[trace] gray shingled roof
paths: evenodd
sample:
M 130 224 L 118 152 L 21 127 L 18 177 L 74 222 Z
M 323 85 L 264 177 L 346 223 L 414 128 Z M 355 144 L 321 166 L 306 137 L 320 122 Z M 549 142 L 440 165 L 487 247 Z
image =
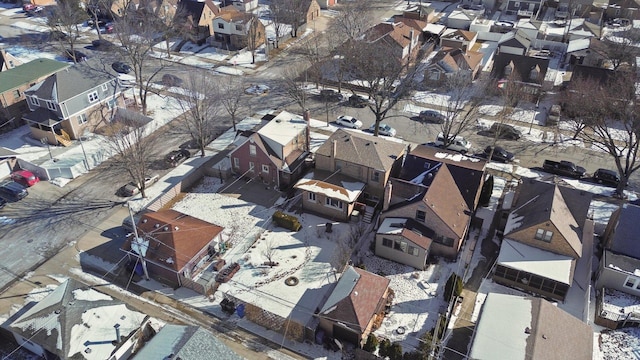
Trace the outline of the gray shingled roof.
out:
M 85 64 L 76 64 L 60 71 L 48 77 L 40 84 L 36 85 L 25 92 L 30 95 L 36 94 L 38 98 L 45 99 L 52 99 L 59 103 L 63 102 L 73 97 L 95 88 L 100 85 L 116 79 L 113 74 L 107 71 L 101 71 L 93 68 Z
M 216 359 L 235 360 L 239 360 L 243 359 L 209 332 L 197 326 L 186 326 L 169 324 L 165 326 L 135 355 L 134 360 L 159 359 L 204 360 Z
M 620 210 L 620 214 L 610 246 L 610 250 L 616 253 L 639 259 L 640 259 L 640 241 L 638 238 L 640 231 L 640 207 L 629 204 L 624 204 Z
M 365 166 L 373 169 L 380 170 L 389 171 L 394 163 L 403 153 L 406 146 L 401 143 L 357 132 L 353 132 L 342 129 L 339 129 L 330 136 L 325 142 L 316 152 L 316 154 L 330 157 L 332 153 L 333 142 L 336 141 L 336 159 Z

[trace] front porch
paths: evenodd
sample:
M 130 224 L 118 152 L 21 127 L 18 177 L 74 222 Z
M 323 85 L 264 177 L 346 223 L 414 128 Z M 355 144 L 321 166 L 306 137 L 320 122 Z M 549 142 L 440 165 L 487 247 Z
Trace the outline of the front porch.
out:
M 25 114 L 23 118 L 31 130 L 31 136 L 35 139 L 39 140 L 44 144 L 68 146 L 72 145 L 71 137 L 63 127 L 65 120 L 59 119 L 50 111 L 42 108 L 40 108 L 35 111 Z

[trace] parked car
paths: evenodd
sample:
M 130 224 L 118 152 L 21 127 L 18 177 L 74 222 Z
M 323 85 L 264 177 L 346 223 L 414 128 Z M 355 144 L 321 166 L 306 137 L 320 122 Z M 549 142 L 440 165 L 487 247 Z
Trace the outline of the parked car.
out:
M 105 33 L 109 34 L 113 33 L 114 29 L 114 25 L 111 23 L 107 23 L 104 28 Z
M 343 126 L 350 128 L 356 129 L 360 129 L 363 125 L 363 123 L 355 118 L 351 116 L 345 115 L 341 115 L 343 116 L 338 117 L 336 121 L 337 124 Z
M 176 86 L 180 86 L 183 82 L 183 80 L 177 76 L 172 74 L 164 74 L 162 77 L 162 83 L 163 85 L 172 87 Z
M 166 155 L 165 160 L 167 164 L 174 167 L 178 165 L 182 162 L 189 158 L 191 155 L 189 151 L 185 149 L 180 149 L 178 150 L 172 151 L 168 154 Z
M 614 187 L 617 187 L 620 182 L 620 178 L 617 172 L 612 170 L 600 168 L 596 170 L 593 175 L 593 180 L 597 183 Z
M 343 95 L 332 89 L 324 89 L 320 91 L 320 98 L 324 101 L 334 101 L 338 102 L 343 100 Z
M 88 21 L 87 19 L 87 26 L 89 27 L 93 27 L 95 26 L 95 22 L 93 19 L 89 19 Z M 98 19 L 98 27 L 103 27 L 108 24 L 107 23 L 106 21 Z
M 348 101 L 349 105 L 355 107 L 359 108 L 363 108 L 367 106 L 367 100 L 363 97 L 359 95 L 355 94 L 354 94 L 349 97 Z
M 87 55 L 77 50 L 73 50 L 67 49 L 65 50 L 64 50 L 63 54 L 68 60 L 73 61 L 80 62 L 86 61 L 89 57 Z
M 421 121 L 429 123 L 442 124 L 446 121 L 446 116 L 439 112 L 434 110 L 425 110 L 420 112 L 418 116 Z
M 26 187 L 30 187 L 34 185 L 40 181 L 38 177 L 30 171 L 26 170 L 19 170 L 12 173 L 10 177 L 14 181 Z
M 483 155 L 488 158 L 490 154 L 491 154 L 491 160 L 505 163 L 514 161 L 514 154 L 510 152 L 499 146 L 496 146 L 492 154 L 491 153 L 492 149 L 492 146 L 487 146 L 484 150 Z
M 59 30 L 53 30 L 49 32 L 49 39 L 52 40 L 65 40 L 69 37 L 66 33 Z
M 508 124 L 498 123 L 497 122 L 492 124 L 489 130 L 490 133 L 500 139 L 516 140 L 520 139 L 522 135 L 520 131 L 513 126 Z
M 396 136 L 396 129 L 393 128 L 387 124 L 383 123 L 380 123 L 378 127 L 378 134 L 381 135 L 385 136 L 394 137 Z M 375 133 L 375 124 L 373 124 L 368 130 Z
M 117 195 L 124 197 L 128 197 L 136 195 L 140 192 L 139 187 L 141 187 L 135 184 L 137 183 L 131 182 L 122 187 L 118 190 Z M 146 189 L 155 183 L 159 180 L 159 175 L 155 174 L 157 175 L 146 176 L 144 182 Z
M 471 147 L 471 143 L 465 139 L 461 136 L 455 136 L 451 142 L 447 147 L 447 149 L 459 152 L 464 154 L 468 152 Z M 436 147 L 444 147 L 445 143 L 445 139 L 442 132 L 437 135 L 435 143 Z
M 45 9 L 41 6 L 40 6 L 33 4 L 25 4 L 23 7 L 23 11 L 24 11 L 28 14 L 26 15 L 32 16 L 42 12 Z
M 26 197 L 28 193 L 27 189 L 22 185 L 14 181 L 8 181 L 0 184 L 0 197 L 7 201 L 18 201 Z
M 103 39 L 92 40 L 92 44 L 91 46 L 92 50 L 103 51 L 108 51 L 113 49 L 117 46 L 115 44 L 107 40 Z
M 117 62 L 112 63 L 112 69 L 117 72 L 122 74 L 126 74 L 130 73 L 132 69 L 131 68 L 128 64 L 125 63 L 120 61 L 115 61 Z
M 246 89 L 245 88 L 245 93 L 253 95 L 263 95 L 269 92 L 270 88 L 270 87 L 264 84 L 254 84 L 256 85 L 252 85 Z
M 543 164 L 543 170 L 549 173 L 576 178 L 578 179 L 584 177 L 586 172 L 586 168 L 576 165 L 572 162 L 563 160 L 559 162 L 550 160 L 545 160 Z

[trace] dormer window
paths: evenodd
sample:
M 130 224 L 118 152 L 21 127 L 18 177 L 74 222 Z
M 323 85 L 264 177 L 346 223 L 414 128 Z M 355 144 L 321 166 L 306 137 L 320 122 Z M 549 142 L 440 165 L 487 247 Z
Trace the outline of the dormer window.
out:
M 32 105 L 38 106 L 40 105 L 39 102 L 38 98 L 35 96 L 31 96 L 30 95 L 29 100 Z
M 56 109 L 56 107 L 54 103 L 50 101 L 46 101 L 46 105 L 49 110 L 55 111 Z

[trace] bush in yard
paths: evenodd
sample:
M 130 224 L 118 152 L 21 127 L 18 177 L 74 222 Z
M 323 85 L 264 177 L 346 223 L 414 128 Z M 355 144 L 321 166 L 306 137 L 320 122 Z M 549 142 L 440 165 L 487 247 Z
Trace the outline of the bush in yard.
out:
M 301 225 L 296 217 L 286 214 L 280 211 L 277 211 L 273 214 L 272 219 L 278 226 L 294 231 L 300 231 Z
M 367 340 L 363 348 L 365 351 L 373 353 L 377 348 L 378 346 L 378 340 L 376 336 L 370 333 L 368 336 Z
M 390 340 L 386 339 L 385 339 L 381 341 L 379 345 L 379 356 L 384 358 L 385 357 L 390 356 L 391 344 Z
M 462 280 L 458 275 L 454 273 L 450 276 L 445 285 L 445 289 L 444 296 L 445 300 L 448 302 L 455 296 L 459 296 L 462 292 L 463 287 Z
M 390 346 L 388 356 L 390 360 L 402 360 L 403 356 L 402 348 L 400 344 L 401 343 L 395 342 Z

